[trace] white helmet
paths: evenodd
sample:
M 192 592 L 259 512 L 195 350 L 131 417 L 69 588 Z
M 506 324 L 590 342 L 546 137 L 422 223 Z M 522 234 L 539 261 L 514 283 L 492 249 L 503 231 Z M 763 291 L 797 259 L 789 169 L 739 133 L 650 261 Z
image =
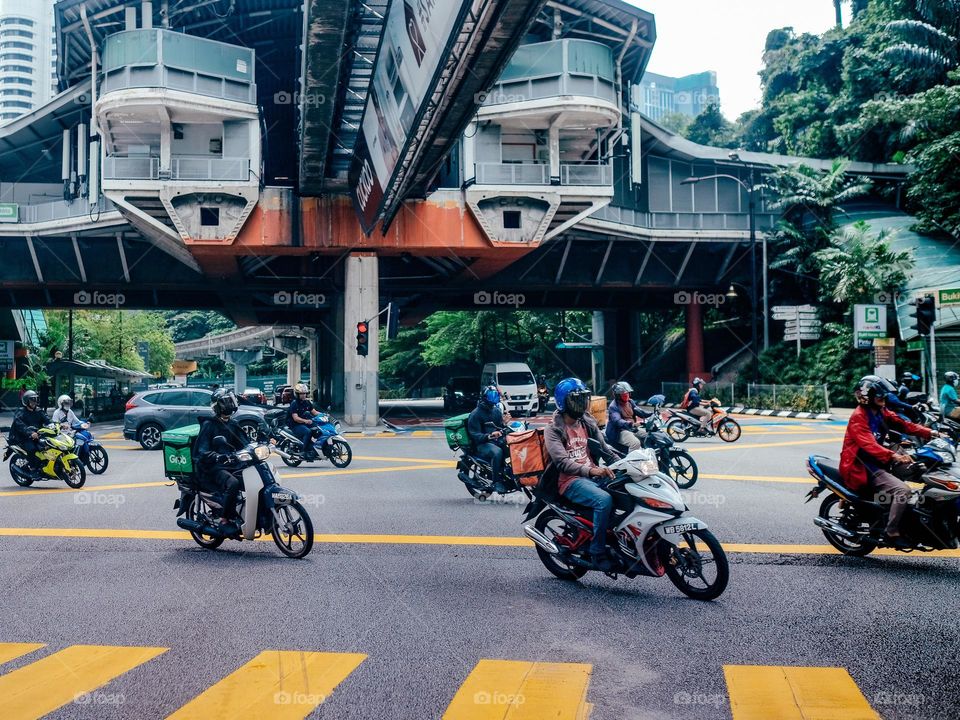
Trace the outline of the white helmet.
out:
M 70 396 L 66 394 L 64 394 L 58 397 L 57 402 L 58 407 L 65 410 L 71 408 L 73 402 Z

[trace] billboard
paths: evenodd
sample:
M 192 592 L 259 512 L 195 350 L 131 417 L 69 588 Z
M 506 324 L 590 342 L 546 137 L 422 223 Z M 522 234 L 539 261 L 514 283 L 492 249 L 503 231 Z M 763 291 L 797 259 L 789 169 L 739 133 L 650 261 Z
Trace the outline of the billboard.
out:
M 412 128 L 419 119 L 437 83 L 440 69 L 446 62 L 454 28 L 462 26 L 462 15 L 469 0 L 391 0 L 385 21 L 360 129 L 349 174 L 352 199 L 364 231 L 369 234 L 375 225 L 382 209 L 385 193 L 393 179 L 400 159 L 406 153 Z

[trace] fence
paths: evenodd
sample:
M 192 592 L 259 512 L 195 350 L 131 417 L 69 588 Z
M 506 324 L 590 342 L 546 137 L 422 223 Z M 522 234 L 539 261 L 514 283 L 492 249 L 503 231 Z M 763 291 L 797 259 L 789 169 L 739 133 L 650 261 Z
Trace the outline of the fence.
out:
M 701 395 L 702 399 L 710 399 L 715 398 L 719 400 L 723 406 L 731 406 L 735 404 L 735 389 L 733 383 L 721 383 L 708 383 L 704 391 Z M 661 382 L 661 391 L 668 403 L 680 403 L 690 385 L 689 383 L 679 382 Z
M 745 406 L 767 410 L 790 410 L 810 412 L 830 412 L 828 385 L 818 385 L 748 384 L 746 388 L 747 398 Z

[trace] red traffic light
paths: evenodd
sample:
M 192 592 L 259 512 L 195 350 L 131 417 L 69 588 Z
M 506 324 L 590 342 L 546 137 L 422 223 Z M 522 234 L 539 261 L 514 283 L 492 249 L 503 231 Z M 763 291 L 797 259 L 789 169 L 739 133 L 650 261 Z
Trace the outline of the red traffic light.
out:
M 360 333 L 366 333 L 368 330 L 368 326 L 366 322 L 359 322 L 357 325 L 357 332 Z

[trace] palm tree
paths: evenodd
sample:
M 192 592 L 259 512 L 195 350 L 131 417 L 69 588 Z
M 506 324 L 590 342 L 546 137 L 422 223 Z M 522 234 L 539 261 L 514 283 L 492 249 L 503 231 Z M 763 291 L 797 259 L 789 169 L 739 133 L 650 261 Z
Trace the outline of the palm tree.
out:
M 816 224 L 832 229 L 835 215 L 842 204 L 867 194 L 872 187 L 871 181 L 848 176 L 846 172 L 850 161 L 836 158 L 832 163 L 830 170 L 821 172 L 807 165 L 799 164 L 777 169 L 769 176 L 768 185 L 773 186 L 776 197 L 772 207 L 794 215 L 799 211 L 810 214 Z
M 913 0 L 911 8 L 918 19 L 904 19 L 888 23 L 887 28 L 900 37 L 901 41 L 885 49 L 884 55 L 903 67 L 929 80 L 938 81 L 946 77 L 947 72 L 957 67 L 960 62 L 960 0 Z
M 907 273 L 915 266 L 911 251 L 895 251 L 889 246 L 887 230 L 874 235 L 868 223 L 860 221 L 837 232 L 831 238 L 829 247 L 817 251 L 814 255 L 820 269 L 822 299 L 830 299 L 838 303 L 851 304 L 869 299 L 880 291 L 899 290 L 907 281 Z
M 834 8 L 835 8 L 836 26 L 838 28 L 842 28 L 842 0 L 833 0 Z

